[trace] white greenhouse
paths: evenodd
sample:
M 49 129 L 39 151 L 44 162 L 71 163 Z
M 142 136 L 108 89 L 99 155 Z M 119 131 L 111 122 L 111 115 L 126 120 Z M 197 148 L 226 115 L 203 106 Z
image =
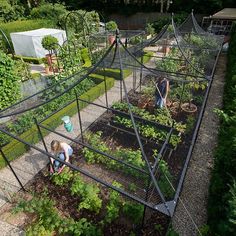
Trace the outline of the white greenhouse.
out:
M 37 58 L 41 58 L 45 57 L 45 55 L 49 53 L 48 51 L 43 48 L 41 42 L 44 37 L 48 35 L 49 35 L 53 36 L 57 38 L 60 45 L 64 44 L 63 43 L 66 39 L 66 34 L 64 30 L 45 28 L 35 30 L 22 32 L 11 33 L 10 35 L 14 48 L 15 54 L 18 55 Z

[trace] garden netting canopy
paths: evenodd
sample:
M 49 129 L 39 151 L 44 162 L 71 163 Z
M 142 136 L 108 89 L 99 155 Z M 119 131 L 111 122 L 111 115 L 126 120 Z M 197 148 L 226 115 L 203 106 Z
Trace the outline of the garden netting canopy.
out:
M 42 28 L 36 30 L 21 32 L 11 33 L 10 35 L 13 43 L 15 54 L 23 56 L 38 58 L 43 58 L 47 53 L 48 55 L 48 51 L 43 48 L 41 42 L 44 36 L 50 35 L 58 39 L 58 42 L 61 46 L 66 39 L 66 32 L 63 30 L 47 28 Z

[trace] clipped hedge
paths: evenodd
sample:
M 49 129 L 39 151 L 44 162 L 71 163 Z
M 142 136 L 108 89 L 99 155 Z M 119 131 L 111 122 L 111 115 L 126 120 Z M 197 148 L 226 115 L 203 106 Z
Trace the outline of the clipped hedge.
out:
M 14 55 L 14 59 L 21 59 L 25 62 L 35 64 L 42 64 L 43 63 L 43 59 L 41 58 L 27 57 L 18 55 Z
M 84 48 L 80 50 L 82 59 L 84 63 L 83 66 L 84 67 L 88 67 L 92 66 L 92 62 L 91 62 L 88 48 Z M 111 75 L 110 77 L 112 77 Z
M 62 124 L 61 118 L 65 115 L 71 116 L 77 113 L 77 106 L 75 101 L 61 110 L 56 113 L 41 123 L 44 125 L 49 127 L 52 129 L 58 128 L 57 127 Z M 29 150 L 28 146 L 16 140 L 12 140 L 9 144 L 5 145 L 2 149 L 4 153 L 8 158 L 11 161 L 15 159 L 23 154 Z M 94 74 L 89 75 L 100 84 L 92 88 L 79 97 L 86 100 L 91 101 L 95 100 L 97 98 L 105 92 L 105 88 L 103 80 L 103 76 L 96 75 Z M 36 125 L 35 125 L 27 131 L 18 136 L 27 142 L 33 144 L 38 143 L 40 140 Z M 114 86 L 114 79 L 109 77 L 106 78 L 107 90 Z M 0 168 L 7 166 L 3 159 L 0 154 Z M 79 101 L 80 109 L 81 109 L 87 106 L 87 103 Z M 48 131 L 42 130 L 44 136 L 48 134 Z
M 211 235 L 235 235 L 236 229 L 236 154 L 236 147 L 235 143 L 236 137 L 236 25 L 234 25 L 228 52 L 228 60 L 226 78 L 226 82 L 224 90 L 224 103 L 223 110 L 217 112 L 220 116 L 221 124 L 218 140 L 218 146 L 214 158 L 215 158 L 214 165 L 209 192 L 208 209 L 208 223 L 210 227 Z
M 9 41 L 11 41 L 10 37 L 10 33 L 17 32 L 19 32 L 33 30 L 41 28 L 48 28 L 55 27 L 55 26 L 52 21 L 48 20 L 40 19 L 36 19 L 34 20 L 19 20 L 11 22 L 6 23 L 2 23 L 1 22 L 0 27 L 6 35 L 8 37 Z
M 96 70 L 96 74 L 104 75 L 106 76 L 115 78 L 116 80 L 120 80 L 120 70 L 118 69 L 114 69 L 106 68 L 103 70 L 104 69 L 100 69 Z M 145 51 L 145 53 L 143 57 L 143 64 L 147 63 L 151 58 L 153 54 L 153 52 L 151 52 Z M 125 78 L 132 74 L 132 71 L 128 69 L 124 69 L 126 70 L 123 70 L 123 74 L 124 78 Z M 140 61 L 141 61 L 141 58 L 137 59 Z

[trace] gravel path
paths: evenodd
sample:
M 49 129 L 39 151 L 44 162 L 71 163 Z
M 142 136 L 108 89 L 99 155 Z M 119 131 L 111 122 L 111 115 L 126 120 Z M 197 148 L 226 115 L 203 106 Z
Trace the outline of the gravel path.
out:
M 221 108 L 222 104 L 224 81 L 226 66 L 226 55 L 220 55 L 212 85 L 201 125 L 189 165 L 184 182 L 182 192 L 180 196 L 181 200 L 179 200 L 172 222 L 173 227 L 180 236 L 193 236 L 198 235 L 198 232 L 186 210 L 187 209 L 198 228 L 207 223 L 207 208 L 208 190 L 210 182 L 211 173 L 213 162 L 213 153 L 217 143 L 217 138 L 219 126 L 219 121 L 216 114 L 213 111 L 214 108 Z

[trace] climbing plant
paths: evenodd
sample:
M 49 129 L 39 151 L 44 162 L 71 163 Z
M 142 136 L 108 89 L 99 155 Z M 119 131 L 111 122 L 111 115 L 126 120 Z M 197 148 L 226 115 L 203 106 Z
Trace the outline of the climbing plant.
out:
M 20 98 L 20 85 L 19 83 L 20 79 L 15 70 L 14 65 L 14 61 L 8 56 L 2 52 L 0 50 L 0 109 L 2 109 L 16 102 L 16 100 Z

